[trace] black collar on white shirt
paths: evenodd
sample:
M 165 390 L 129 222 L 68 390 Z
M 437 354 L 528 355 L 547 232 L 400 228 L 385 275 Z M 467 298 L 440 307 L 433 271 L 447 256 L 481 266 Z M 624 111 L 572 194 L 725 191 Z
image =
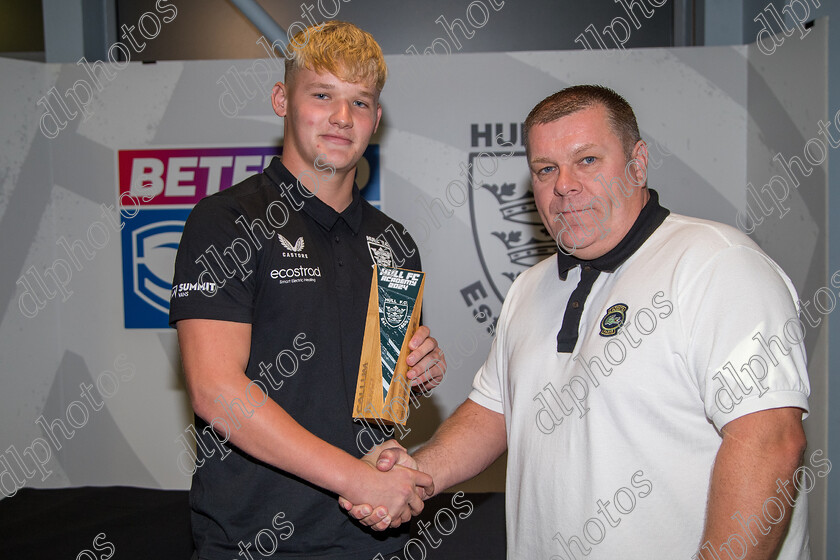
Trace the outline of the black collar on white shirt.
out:
M 568 272 L 576 266 L 581 266 L 581 276 L 577 286 L 567 302 L 562 325 L 557 336 L 557 352 L 569 353 L 573 351 L 578 339 L 580 321 L 587 298 L 595 281 L 601 272 L 611 273 L 636 252 L 671 212 L 659 204 L 658 195 L 654 189 L 648 189 L 650 197 L 631 228 L 618 245 L 605 254 L 592 260 L 583 260 L 562 252 L 557 253 L 558 274 L 561 281 L 566 281 Z

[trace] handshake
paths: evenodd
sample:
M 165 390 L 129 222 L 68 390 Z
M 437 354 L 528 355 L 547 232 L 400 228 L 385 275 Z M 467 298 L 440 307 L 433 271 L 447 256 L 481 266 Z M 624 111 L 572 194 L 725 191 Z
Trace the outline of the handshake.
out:
M 347 496 L 338 496 L 339 505 L 362 524 L 378 531 L 397 527 L 422 512 L 424 500 L 434 495 L 435 489 L 431 476 L 419 470 L 417 463 L 396 440 L 388 440 L 370 450 L 361 460 L 372 469 L 371 476 L 354 484 L 356 491 Z

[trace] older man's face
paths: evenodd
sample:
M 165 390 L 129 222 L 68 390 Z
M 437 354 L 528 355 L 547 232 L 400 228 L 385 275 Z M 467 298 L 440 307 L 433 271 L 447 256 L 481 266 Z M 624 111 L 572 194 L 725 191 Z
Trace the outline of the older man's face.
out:
M 590 260 L 605 254 L 617 245 L 632 226 L 649 197 L 645 184 L 646 180 L 647 152 L 643 142 L 638 142 L 634 148 L 629 163 L 621 141 L 609 125 L 606 108 L 596 105 L 551 122 L 533 126 L 528 133 L 528 157 L 535 199 L 542 221 L 563 251 L 582 259 Z

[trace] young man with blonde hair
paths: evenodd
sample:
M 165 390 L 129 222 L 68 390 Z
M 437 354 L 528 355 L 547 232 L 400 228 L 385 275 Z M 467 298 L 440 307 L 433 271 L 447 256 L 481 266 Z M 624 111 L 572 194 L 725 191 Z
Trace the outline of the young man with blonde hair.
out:
M 380 48 L 370 35 L 349 23 L 331 22 L 303 31 L 291 39 L 295 56 L 286 62 L 285 82 L 274 85 L 271 101 L 277 115 L 284 118 L 284 151 L 264 172 L 198 203 L 187 221 L 177 257 L 174 283 L 191 289 L 172 294 L 170 322 L 177 327 L 188 390 L 196 416 L 198 440 L 190 499 L 197 556 L 203 560 L 278 558 L 365 559 L 402 549 L 406 531 L 381 536 L 361 527 L 335 505 L 336 494 L 386 506 L 395 527 L 423 509 L 417 487 L 432 491 L 431 477 L 407 468 L 383 474 L 358 459 L 356 437 L 362 426 L 352 421 L 352 409 L 373 263 L 421 269 L 417 247 L 402 227 L 362 199 L 354 182 L 356 167 L 382 117 L 378 99 L 388 73 Z M 421 327 L 410 342 L 409 377 L 414 386 L 437 385 L 446 365 L 427 328 Z

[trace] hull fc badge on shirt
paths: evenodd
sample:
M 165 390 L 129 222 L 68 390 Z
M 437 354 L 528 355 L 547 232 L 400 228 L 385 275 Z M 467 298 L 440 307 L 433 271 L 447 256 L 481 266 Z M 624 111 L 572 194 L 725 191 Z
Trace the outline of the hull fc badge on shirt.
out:
M 373 263 L 380 268 L 390 268 L 395 267 L 393 251 L 388 243 L 381 235 L 379 239 L 370 236 L 366 236 L 369 250 Z
M 628 305 L 619 303 L 610 307 L 600 323 L 600 336 L 607 337 L 615 336 L 620 328 L 624 323 L 626 319 L 626 313 L 628 309 Z

